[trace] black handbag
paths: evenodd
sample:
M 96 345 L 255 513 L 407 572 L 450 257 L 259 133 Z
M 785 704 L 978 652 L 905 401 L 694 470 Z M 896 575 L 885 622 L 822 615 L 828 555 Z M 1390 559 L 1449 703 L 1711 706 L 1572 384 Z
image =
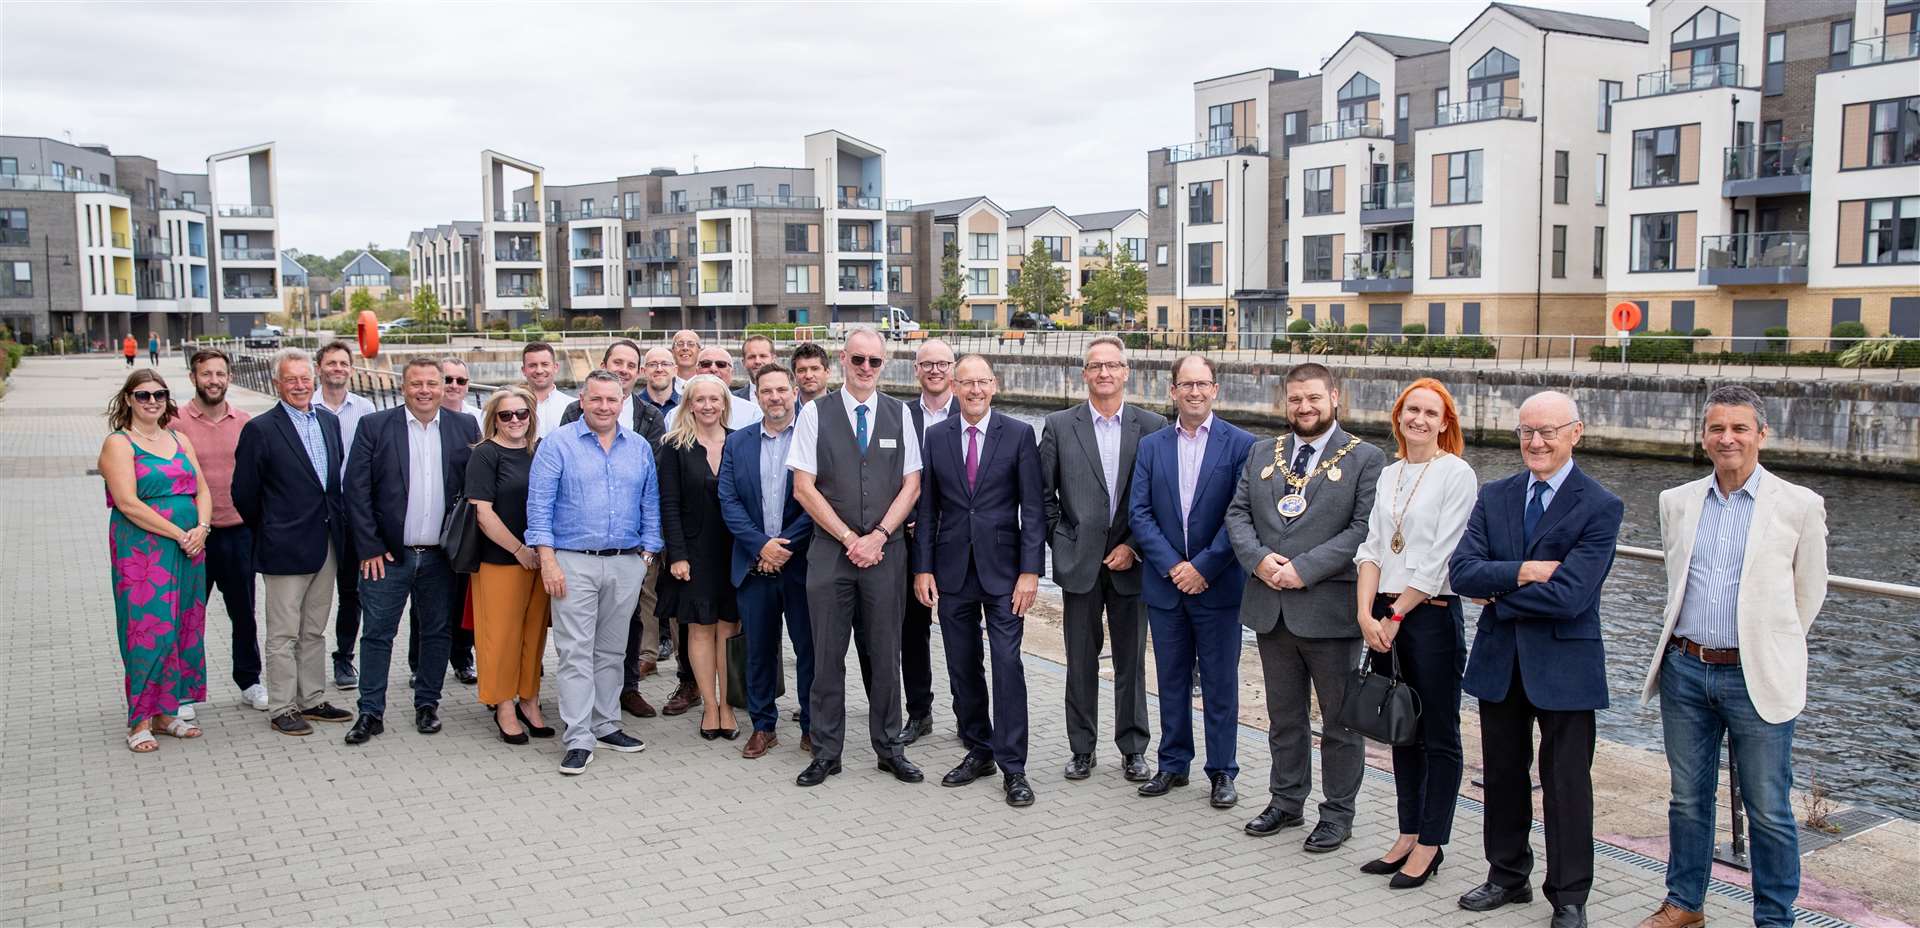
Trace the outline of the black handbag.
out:
M 477 522 L 477 516 L 471 501 L 462 496 L 457 499 L 444 520 L 440 536 L 440 546 L 453 571 L 461 573 L 476 573 L 480 564 L 481 532 Z
M 1340 708 L 1334 721 L 1350 731 L 1392 746 L 1407 746 L 1420 741 L 1419 726 L 1421 707 L 1418 695 L 1400 676 L 1396 651 L 1390 651 L 1391 671 L 1387 676 L 1373 671 L 1371 653 L 1363 647 L 1360 664 L 1347 679 Z
M 726 648 L 728 683 L 728 704 L 738 709 L 747 709 L 747 637 L 743 634 L 735 634 L 726 640 Z M 786 692 L 784 673 L 776 673 L 774 697 L 784 696 Z

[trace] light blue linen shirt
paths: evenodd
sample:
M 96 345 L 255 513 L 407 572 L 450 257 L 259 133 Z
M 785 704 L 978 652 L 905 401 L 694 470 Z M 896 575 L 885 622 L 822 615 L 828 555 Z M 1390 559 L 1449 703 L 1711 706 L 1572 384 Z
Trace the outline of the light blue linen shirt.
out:
M 663 546 L 656 470 L 651 449 L 637 433 L 625 428 L 617 429 L 610 451 L 604 449 L 584 418 L 559 428 L 540 443 L 530 471 L 525 544 L 567 550 L 641 549 L 657 553 Z

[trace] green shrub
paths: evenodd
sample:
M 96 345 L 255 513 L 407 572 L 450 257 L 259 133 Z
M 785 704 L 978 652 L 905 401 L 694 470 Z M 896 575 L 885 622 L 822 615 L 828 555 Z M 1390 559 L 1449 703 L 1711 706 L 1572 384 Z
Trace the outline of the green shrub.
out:
M 1225 347 L 1225 335 L 1190 335 L 1187 340 L 1187 346 L 1189 350 L 1197 352 L 1219 350 Z
M 1426 335 L 1426 329 L 1425 324 L 1415 323 L 1410 323 L 1402 326 L 1401 330 L 1401 334 L 1406 335 Z
M 1855 321 L 1847 321 L 1834 324 L 1829 335 L 1835 339 L 1862 339 L 1868 337 L 1868 331 L 1862 323 Z
M 745 331 L 749 334 L 762 334 L 772 339 L 776 342 L 789 342 L 795 340 L 795 331 L 800 325 L 796 323 L 754 323 L 748 325 Z
M 1121 335 L 1124 345 L 1131 350 L 1143 350 L 1147 348 L 1151 337 L 1145 332 L 1128 332 Z
M 1696 338 L 1707 338 L 1712 337 L 1712 332 L 1709 328 L 1701 327 L 1697 327 L 1691 331 L 1691 335 Z
M 1693 343 L 1681 338 L 1654 338 L 1649 336 L 1679 336 L 1683 334 L 1671 329 L 1641 333 L 1629 341 L 1625 359 L 1631 363 L 1653 363 L 1683 361 L 1694 357 Z M 1619 344 L 1610 343 L 1592 346 L 1589 351 L 1589 359 L 1598 362 L 1618 361 L 1622 358 Z
M 576 331 L 603 331 L 605 326 L 603 317 L 597 314 L 576 315 L 569 321 L 569 329 Z

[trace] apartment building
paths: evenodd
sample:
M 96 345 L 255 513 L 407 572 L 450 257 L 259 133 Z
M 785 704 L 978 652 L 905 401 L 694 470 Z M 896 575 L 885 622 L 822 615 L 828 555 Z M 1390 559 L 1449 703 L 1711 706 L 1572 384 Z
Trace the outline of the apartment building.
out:
M 418 292 L 424 289 L 434 294 L 446 318 L 474 325 L 479 321 L 476 314 L 479 274 L 479 256 L 482 231 L 480 222 L 461 220 L 415 231 L 409 235 L 408 248 L 410 279 L 409 301 L 416 299 Z
M 1633 300 L 1643 306 L 1643 329 L 1709 330 L 1751 348 L 1768 329 L 1787 328 L 1794 336 L 1825 337 L 1838 322 L 1859 322 L 1872 334 L 1920 335 L 1920 45 L 1915 29 L 1920 3 L 1847 0 L 1789 2 L 1656 0 L 1649 7 L 1651 40 L 1633 81 L 1612 108 L 1613 195 L 1604 232 L 1608 300 Z
M 40 137 L 0 136 L 0 320 L 19 338 L 36 342 L 66 335 L 100 343 L 115 341 L 128 332 L 156 332 L 168 339 L 212 332 L 243 334 L 264 313 L 280 309 L 270 144 L 214 156 L 207 161 L 208 174 L 165 171 L 151 158 L 113 154 L 106 145 L 77 145 Z M 265 175 L 257 188 L 232 193 L 233 203 L 219 198 L 213 180 L 217 168 L 237 160 Z M 241 234 L 231 257 L 213 246 L 228 227 Z M 254 252 L 256 244 L 267 248 L 264 258 Z M 240 286 L 222 289 L 228 279 Z
M 1148 224 L 1146 212 L 1137 208 L 1072 215 L 1071 219 L 1080 229 L 1077 241 L 1077 279 L 1083 285 L 1094 271 L 1106 266 L 1099 258 L 1100 246 L 1105 245 L 1109 254 L 1116 254 L 1124 249 L 1135 262 L 1146 262 Z
M 1010 322 L 1005 303 L 1010 268 L 1004 244 L 1009 236 L 1009 212 L 983 195 L 915 204 L 914 211 L 925 216 L 935 246 L 930 248 L 924 300 L 928 304 L 938 294 L 946 247 L 953 244 L 958 250 L 958 270 L 963 281 L 960 318 L 951 320 L 933 319 L 936 324 L 965 321 L 980 323 L 990 328 L 1003 328 Z
M 279 287 L 279 253 L 281 244 L 277 211 L 278 195 L 274 144 L 267 143 L 215 154 L 207 159 L 207 184 L 213 207 L 210 225 L 219 250 L 214 252 L 214 265 L 217 324 L 206 330 L 243 335 L 266 315 L 282 309 Z
M 1079 301 L 1079 290 L 1082 279 L 1078 265 L 1077 245 L 1083 229 L 1071 216 L 1053 205 L 1009 210 L 1007 222 L 1006 257 L 1009 288 L 1017 283 L 1033 243 L 1037 241 L 1045 247 L 1054 265 L 1062 266 L 1067 292 L 1067 304 L 1049 309 L 1048 315 L 1060 320 L 1068 320 Z M 1024 307 L 1013 307 L 1013 311 L 1022 311 Z

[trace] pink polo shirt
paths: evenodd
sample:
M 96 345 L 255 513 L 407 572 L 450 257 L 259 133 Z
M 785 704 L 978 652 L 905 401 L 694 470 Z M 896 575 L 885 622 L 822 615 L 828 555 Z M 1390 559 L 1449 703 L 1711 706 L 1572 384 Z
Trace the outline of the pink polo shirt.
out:
M 226 415 L 218 419 L 209 418 L 193 401 L 181 406 L 181 415 L 172 423 L 172 427 L 183 433 L 192 444 L 197 458 L 212 495 L 213 507 L 212 525 L 218 529 L 237 526 L 243 523 L 234 506 L 231 493 L 237 443 L 244 425 L 251 416 L 230 402 L 226 406 Z

